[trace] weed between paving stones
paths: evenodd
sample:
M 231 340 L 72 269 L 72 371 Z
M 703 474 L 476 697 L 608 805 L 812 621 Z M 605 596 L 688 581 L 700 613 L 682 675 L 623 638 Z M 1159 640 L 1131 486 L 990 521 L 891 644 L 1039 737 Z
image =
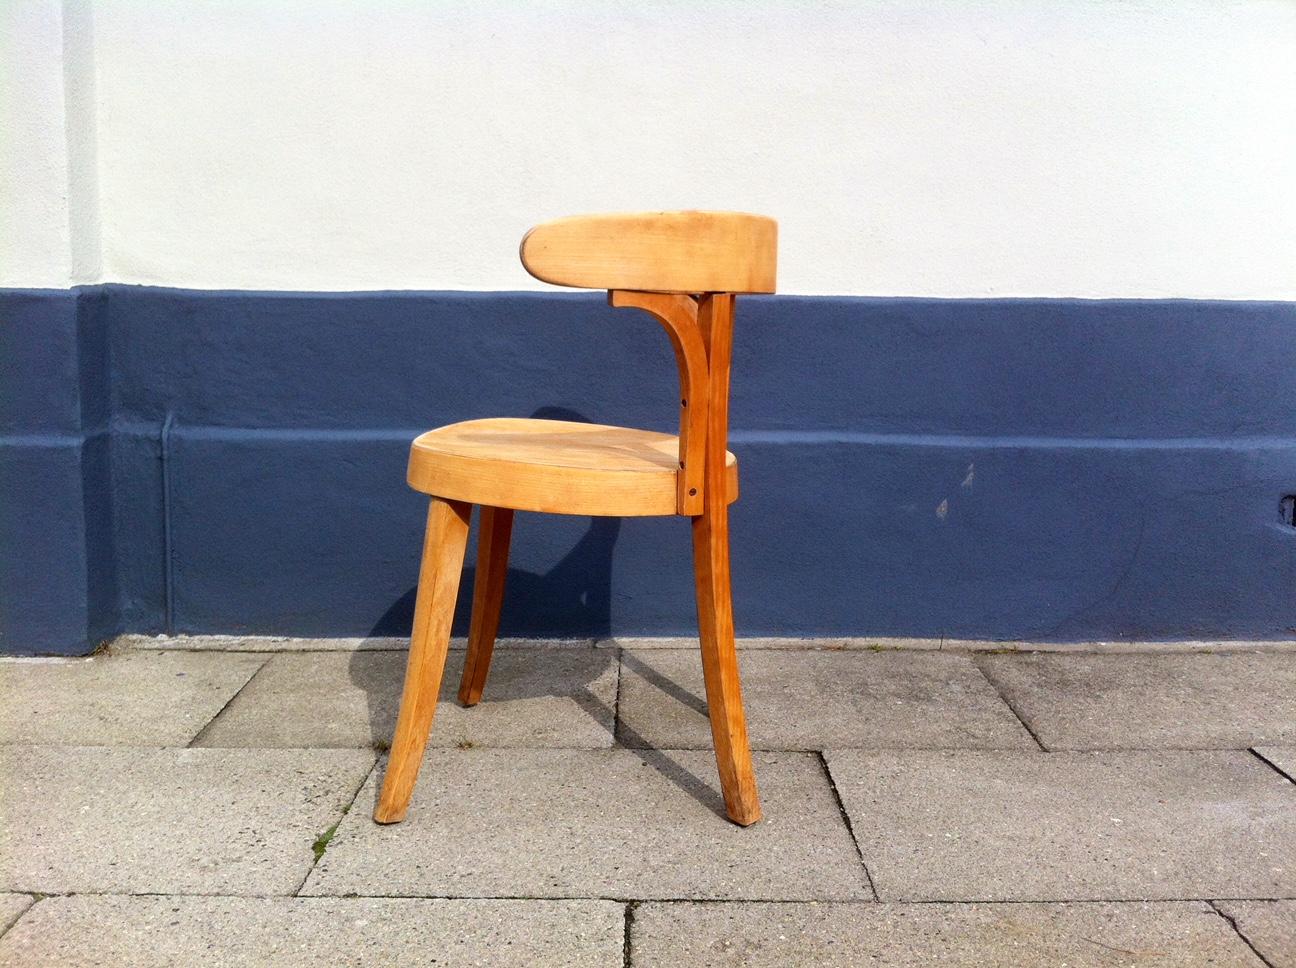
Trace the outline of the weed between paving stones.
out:
M 325 853 L 328 845 L 330 843 L 342 821 L 351 808 L 348 806 L 342 811 L 342 817 L 330 827 L 315 839 L 312 845 L 314 860 L 317 863 Z

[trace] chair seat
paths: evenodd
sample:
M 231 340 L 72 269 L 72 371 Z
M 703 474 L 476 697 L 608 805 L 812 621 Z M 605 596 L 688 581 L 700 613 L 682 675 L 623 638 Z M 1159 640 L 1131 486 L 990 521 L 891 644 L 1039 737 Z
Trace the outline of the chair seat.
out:
M 451 424 L 420 435 L 412 444 L 407 477 L 410 486 L 421 492 L 456 501 L 520 510 L 581 515 L 640 516 L 675 514 L 679 447 L 677 436 L 644 430 L 566 421 L 494 417 Z M 737 460 L 727 452 L 727 502 L 733 502 L 738 496 Z

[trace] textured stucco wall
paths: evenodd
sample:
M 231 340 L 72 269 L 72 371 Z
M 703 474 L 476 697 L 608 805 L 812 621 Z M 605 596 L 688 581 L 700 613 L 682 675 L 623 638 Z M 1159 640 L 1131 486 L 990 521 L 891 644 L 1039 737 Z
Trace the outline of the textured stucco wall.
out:
M 0 15 L 0 652 L 82 652 L 118 630 L 395 635 L 408 626 L 425 500 L 402 480 L 407 442 L 422 429 L 471 416 L 576 413 L 593 420 L 671 429 L 676 378 L 665 337 L 638 314 L 610 310 L 599 294 L 539 293 L 517 263 L 517 242 L 530 223 L 581 211 L 679 207 L 746 208 L 781 219 L 781 292 L 740 303 L 730 441 L 741 462 L 743 499 L 733 508 L 735 603 L 740 633 L 1004 637 L 1290 637 L 1296 627 L 1296 533 L 1280 510 L 1296 489 L 1296 368 L 1296 1 L 949 0 L 945 2 L 422 2 L 403 0 L 4 0 Z M 693 628 L 684 522 L 529 517 L 517 527 L 505 627 L 520 634 L 655 634 Z
M 2 207 L 13 214 L 0 251 L 0 283 L 18 287 L 104 280 L 227 289 L 533 289 L 515 260 L 516 242 L 530 222 L 580 211 L 682 207 L 739 208 L 771 213 L 782 221 L 782 290 L 799 293 L 954 296 L 1293 298 L 1296 287 L 1296 3 L 1249 0 L 916 2 L 547 3 L 321 0 L 317 2 L 93 0 L 93 57 L 74 42 L 67 59 L 71 98 L 91 96 L 96 112 L 71 111 L 72 164 L 66 168 L 58 3 L 14 0 L 3 8 L 20 55 L 7 65 L 25 89 L 6 96 L 6 159 L 20 177 L 7 179 Z M 69 176 L 83 188 L 72 196 L 73 239 L 58 208 Z M 97 153 L 75 143 L 97 118 Z M 68 22 L 89 22 L 71 2 Z
M 71 250 L 67 196 L 69 172 L 65 119 L 62 4 L 55 0 L 23 0 L 0 4 L 0 286 L 67 286 L 71 276 Z

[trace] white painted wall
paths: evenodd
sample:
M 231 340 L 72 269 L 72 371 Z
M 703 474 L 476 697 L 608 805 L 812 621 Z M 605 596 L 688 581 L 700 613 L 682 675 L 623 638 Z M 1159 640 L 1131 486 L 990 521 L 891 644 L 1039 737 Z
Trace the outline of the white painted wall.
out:
M 516 246 L 526 226 L 552 216 L 586 211 L 682 207 L 739 208 L 773 214 L 782 222 L 781 289 L 791 292 L 889 295 L 1296 298 L 1296 3 L 1291 0 L 959 0 L 915 2 L 569 2 L 365 0 L 93 0 L 98 200 L 103 278 L 173 286 L 322 290 L 540 288 L 516 264 Z M 3 269 L 6 285 L 55 274 L 56 232 L 43 216 L 41 180 L 4 189 L 47 243 Z M 17 244 L 7 234 L 1 252 L 7 265 Z
M 71 250 L 67 193 L 69 172 L 64 114 L 62 8 L 58 0 L 18 0 L 0 4 L 0 286 L 64 287 L 71 275 Z

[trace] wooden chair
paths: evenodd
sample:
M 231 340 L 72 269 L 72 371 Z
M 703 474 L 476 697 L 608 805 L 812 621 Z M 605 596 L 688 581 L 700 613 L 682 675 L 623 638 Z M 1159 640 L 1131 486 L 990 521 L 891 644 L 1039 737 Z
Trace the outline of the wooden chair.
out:
M 473 504 L 481 505 L 479 548 L 467 653 L 458 699 L 468 707 L 480 700 L 497 632 L 514 510 L 593 516 L 685 515 L 691 518 L 701 651 L 710 721 L 726 811 L 730 819 L 744 827 L 760 819 L 738 673 L 731 602 L 727 507 L 738 495 L 736 459 L 726 448 L 733 317 L 735 293 L 771 293 L 775 287 L 777 224 L 767 217 L 736 213 L 686 211 L 573 217 L 542 224 L 523 237 L 520 254 L 526 270 L 537 279 L 562 286 L 608 289 L 611 306 L 644 309 L 667 329 L 676 355 L 681 386 L 679 436 L 634 429 L 561 421 L 510 418 L 469 420 L 421 434 L 412 444 L 407 482 L 431 497 L 408 663 L 390 757 L 374 819 L 384 824 L 405 818 L 437 704 Z

